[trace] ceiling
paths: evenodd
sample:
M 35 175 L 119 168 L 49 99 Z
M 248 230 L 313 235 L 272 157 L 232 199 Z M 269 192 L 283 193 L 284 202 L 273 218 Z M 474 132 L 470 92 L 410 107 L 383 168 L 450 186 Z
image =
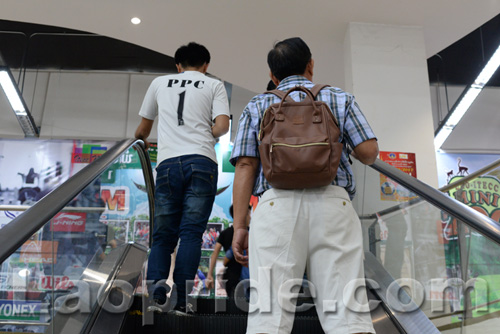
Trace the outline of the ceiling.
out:
M 465 0 L 376 0 L 312 0 L 308 1 L 286 0 L 254 0 L 250 1 L 208 0 L 163 1 L 157 0 L 144 1 L 130 0 L 89 0 L 83 1 L 49 0 L 40 1 L 26 0 L 2 0 L 0 19 L 48 25 L 93 33 L 132 43 L 166 55 L 172 55 L 179 46 L 193 40 L 206 45 L 213 55 L 209 70 L 212 74 L 234 84 L 253 91 L 262 91 L 268 81 L 268 72 L 265 59 L 268 51 L 275 41 L 292 36 L 301 36 L 311 48 L 316 65 L 315 79 L 319 82 L 337 82 L 341 88 L 344 81 L 343 43 L 349 22 L 415 26 L 422 27 L 428 58 L 457 41 L 500 13 L 500 0 L 469 1 Z M 129 19 L 137 15 L 143 22 L 139 25 L 132 25 Z M 88 50 L 98 55 L 100 50 Z
M 430 84 L 463 86 L 471 82 L 500 42 L 500 0 L 484 0 L 480 2 L 461 0 L 376 0 L 311 0 L 306 2 L 294 0 L 254 0 L 250 1 L 206 0 L 190 0 L 170 2 L 153 0 L 146 3 L 133 0 L 90 0 L 75 2 L 64 0 L 3 0 L 0 21 L 0 49 L 7 63 L 13 67 L 167 72 L 174 70 L 171 56 L 179 46 L 193 40 L 206 45 L 213 54 L 209 72 L 231 83 L 255 92 L 263 91 L 268 81 L 266 54 L 276 40 L 299 35 L 309 44 L 316 64 L 315 80 L 319 82 L 332 82 L 340 87 L 344 86 L 344 39 L 349 22 L 414 26 L 421 27 L 424 36 Z M 466 130 L 469 126 L 462 126 L 464 133 L 455 133 L 454 140 L 471 142 Z M 481 124 L 489 123 L 479 114 L 466 121 Z M 490 80 L 490 86 L 500 87 L 500 72 Z M 132 25 L 129 20 L 136 15 L 143 21 L 140 25 Z

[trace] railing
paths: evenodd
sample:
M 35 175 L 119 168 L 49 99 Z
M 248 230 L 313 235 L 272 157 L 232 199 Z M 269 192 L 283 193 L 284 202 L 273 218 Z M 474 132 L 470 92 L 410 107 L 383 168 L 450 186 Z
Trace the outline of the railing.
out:
M 363 193 L 358 195 L 364 200 L 359 211 L 366 237 L 365 247 L 385 269 L 399 286 L 403 286 L 413 298 L 412 305 L 418 305 L 418 311 L 424 313 L 434 324 L 439 331 L 451 329 L 467 328 L 467 333 L 482 333 L 487 327 L 487 319 L 500 317 L 499 313 L 500 305 L 496 292 L 500 287 L 500 261 L 496 259 L 500 253 L 500 223 L 435 189 L 379 160 L 375 164 L 365 170 L 366 177 L 360 181 L 365 189 Z M 402 302 L 393 306 L 388 300 L 394 315 L 409 333 L 414 329 L 418 332 L 420 324 L 415 324 L 416 318 Z M 400 195 L 396 205 L 381 195 L 381 190 Z M 488 166 L 460 184 L 465 185 L 480 174 L 493 171 L 496 167 Z M 379 172 L 389 178 L 389 184 L 381 184 Z M 399 298 L 393 296 L 392 303 Z M 391 286 L 385 281 L 384 286 Z M 384 290 L 382 294 L 391 293 Z

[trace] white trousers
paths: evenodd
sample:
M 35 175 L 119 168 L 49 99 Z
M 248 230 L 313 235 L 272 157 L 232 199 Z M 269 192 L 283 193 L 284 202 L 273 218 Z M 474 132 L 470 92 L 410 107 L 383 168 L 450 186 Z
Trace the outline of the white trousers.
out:
M 266 191 L 260 200 L 251 220 L 249 242 L 249 262 L 251 286 L 250 310 L 248 319 L 247 334 L 266 333 L 290 333 L 293 325 L 296 298 L 306 268 L 309 285 L 323 330 L 328 334 L 333 333 L 337 334 L 367 332 L 375 333 L 370 316 L 364 282 L 362 234 L 359 219 L 344 188 L 333 186 L 325 186 L 320 188 L 295 190 L 283 190 L 273 189 Z

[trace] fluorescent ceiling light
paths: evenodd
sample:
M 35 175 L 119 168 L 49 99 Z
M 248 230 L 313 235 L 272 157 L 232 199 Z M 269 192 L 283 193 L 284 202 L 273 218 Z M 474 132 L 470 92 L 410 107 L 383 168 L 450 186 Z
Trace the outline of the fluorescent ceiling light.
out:
M 137 17 L 133 17 L 131 20 L 131 22 L 135 25 L 137 25 L 141 23 L 141 19 Z
M 10 71 L 0 56 L 0 85 L 6 96 L 26 137 L 37 137 L 39 132 L 31 115 L 28 110 L 20 92 Z
M 17 115 L 27 115 L 26 111 L 18 93 L 9 74 L 6 70 L 0 70 L 0 84 L 2 87 L 12 108 Z
M 460 121 L 467 111 L 479 94 L 481 92 L 482 88 L 475 87 L 471 86 L 466 93 L 462 98 L 460 102 L 456 107 L 453 112 L 448 119 L 446 123 L 448 127 L 455 127 Z
M 491 77 L 496 71 L 497 69 L 500 65 L 500 45 L 495 52 L 474 82 L 474 84 L 481 85 L 479 86 L 484 87 Z
M 496 71 L 500 65 L 500 45 L 486 65 L 475 80 L 474 83 L 469 86 L 466 91 L 461 97 L 458 103 L 453 107 L 444 123 L 435 136 L 434 141 L 435 149 L 439 150 L 453 130 L 460 121 L 490 79 Z

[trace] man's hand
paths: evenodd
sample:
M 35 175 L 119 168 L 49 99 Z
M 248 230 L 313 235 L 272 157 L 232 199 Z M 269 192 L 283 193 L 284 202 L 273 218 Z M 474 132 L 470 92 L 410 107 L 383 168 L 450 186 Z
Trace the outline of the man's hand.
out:
M 151 131 L 154 123 L 154 120 L 150 120 L 143 117 L 137 129 L 136 130 L 135 134 L 135 138 L 144 140 L 146 151 L 149 147 L 150 143 L 146 140 L 150 134 Z
M 207 289 L 209 289 L 209 290 L 214 288 L 214 281 L 213 276 L 210 272 L 207 276 L 206 281 L 205 279 Z
M 145 149 L 148 150 L 150 146 L 149 140 L 148 142 L 146 139 L 141 139 L 144 141 L 145 145 Z
M 238 229 L 234 231 L 232 246 L 234 256 L 236 261 L 242 265 L 248 267 L 248 251 L 247 253 L 248 247 L 248 230 L 245 228 L 241 229 Z

